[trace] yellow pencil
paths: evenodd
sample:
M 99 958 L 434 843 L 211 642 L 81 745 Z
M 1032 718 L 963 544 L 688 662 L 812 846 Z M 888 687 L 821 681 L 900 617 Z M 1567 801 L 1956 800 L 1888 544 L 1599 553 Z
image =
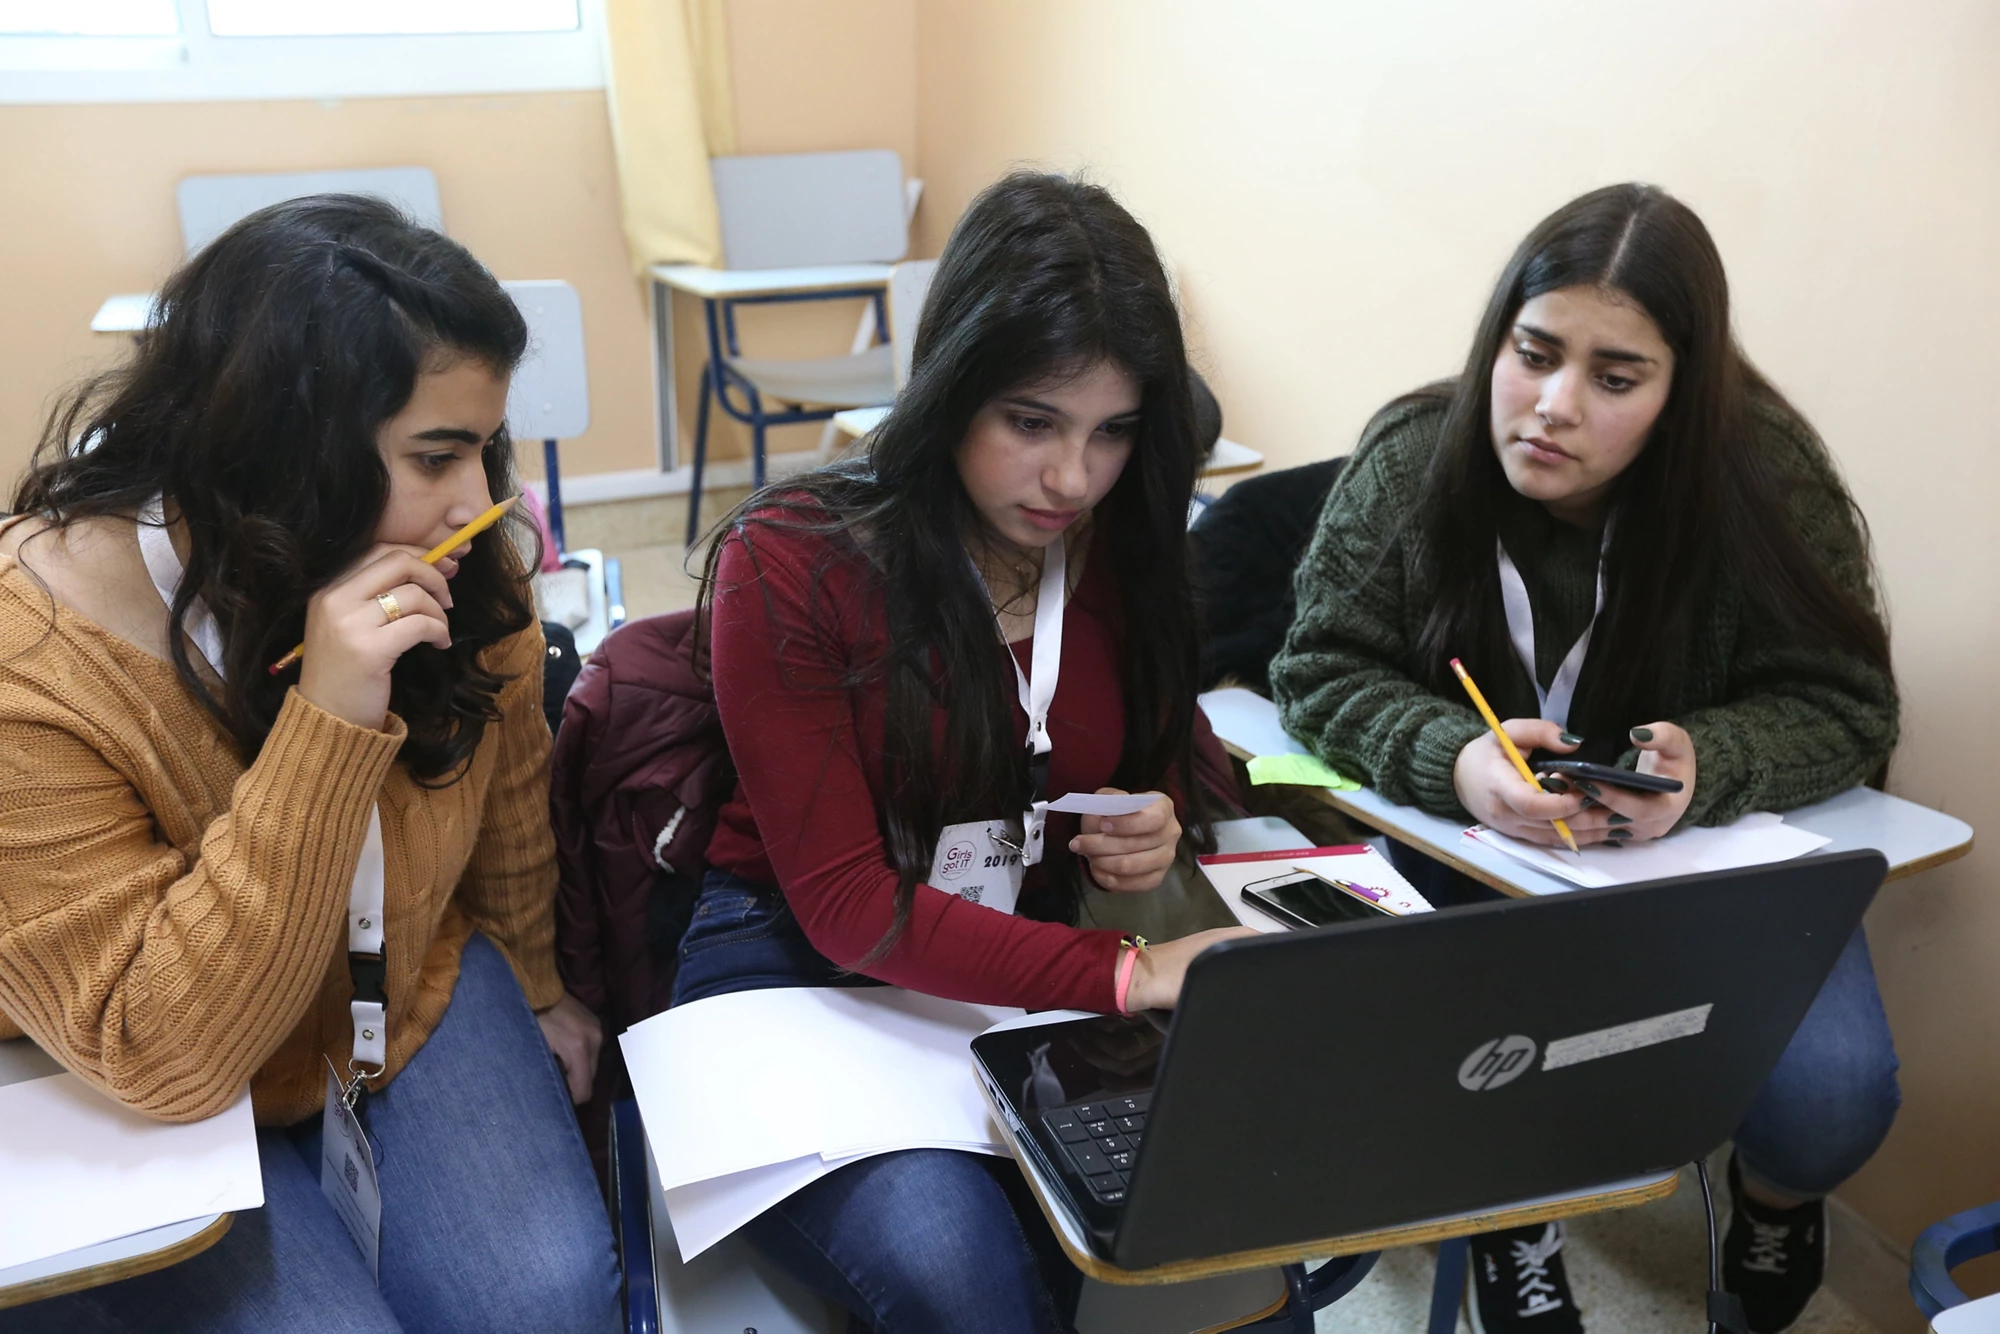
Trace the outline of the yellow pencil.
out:
M 441 559 L 496 523 L 519 500 L 516 495 L 494 505 L 421 557 L 425 564 L 434 565 Z M 268 668 L 270 675 L 277 675 L 301 659 L 306 645 L 302 642 Z
M 1459 659 L 1453 658 L 1450 665 L 1470 696 L 1477 709 L 1524 780 L 1540 789 L 1531 768 L 1504 731 L 1500 722 Z M 1572 853 L 1580 851 L 1564 820 L 1556 819 L 1551 822 Z

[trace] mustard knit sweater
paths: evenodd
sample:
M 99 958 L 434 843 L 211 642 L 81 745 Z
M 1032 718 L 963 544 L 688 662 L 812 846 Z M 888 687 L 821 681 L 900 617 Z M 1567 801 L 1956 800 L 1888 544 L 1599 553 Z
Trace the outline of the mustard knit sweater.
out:
M 344 1073 L 351 1048 L 345 910 L 371 808 L 379 799 L 384 843 L 388 1032 L 387 1083 L 421 1046 L 447 1009 L 469 932 L 483 931 L 504 951 L 534 1009 L 561 999 L 553 955 L 554 854 L 547 816 L 548 731 L 540 706 L 543 646 L 538 627 L 493 647 L 489 662 L 511 679 L 466 775 L 446 788 L 423 788 L 395 760 L 406 729 L 394 715 L 380 733 L 339 720 L 291 691 L 256 761 L 244 768 L 226 731 L 188 694 L 170 665 L 59 605 L 13 560 L 0 557 L 0 1039 L 23 1031 L 71 1071 L 121 1102 L 163 1120 L 195 1120 L 221 1111 L 249 1080 L 259 1124 L 293 1124 L 322 1107 L 325 1053 Z

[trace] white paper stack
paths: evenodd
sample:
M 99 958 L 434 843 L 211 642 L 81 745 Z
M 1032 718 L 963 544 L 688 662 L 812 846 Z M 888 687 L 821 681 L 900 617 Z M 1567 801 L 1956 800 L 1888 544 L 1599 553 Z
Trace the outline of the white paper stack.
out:
M 261 1207 L 263 1198 L 255 1127 L 247 1088 L 227 1110 L 205 1120 L 182 1124 L 160 1122 L 119 1104 L 68 1072 L 0 1086 L 0 1271 L 140 1232 L 208 1215 Z
M 1463 837 L 1509 855 L 1534 868 L 1586 888 L 1625 884 L 1772 863 L 1802 856 L 1828 844 L 1831 839 L 1785 823 L 1779 814 L 1754 811 L 1725 826 L 1683 828 L 1664 838 L 1620 846 L 1593 844 L 1576 853 L 1533 845 L 1479 825 L 1465 831 Z
M 712 997 L 667 1011 L 633 1026 L 620 1039 L 683 1261 L 690 1259 L 794 1192 L 841 1166 L 875 1154 L 926 1147 L 1005 1154 L 974 1077 L 969 1042 L 995 1023 L 1022 1015 L 1020 1009 L 971 1005 L 886 987 L 772 989 Z
M 1265 932 L 1281 932 L 1289 928 L 1243 901 L 1242 890 L 1249 884 L 1301 870 L 1354 884 L 1358 889 L 1376 891 L 1371 896 L 1390 914 L 1406 915 L 1433 911 L 1432 907 L 1377 849 L 1364 844 L 1333 847 L 1210 855 L 1198 859 L 1207 879 L 1241 923 Z

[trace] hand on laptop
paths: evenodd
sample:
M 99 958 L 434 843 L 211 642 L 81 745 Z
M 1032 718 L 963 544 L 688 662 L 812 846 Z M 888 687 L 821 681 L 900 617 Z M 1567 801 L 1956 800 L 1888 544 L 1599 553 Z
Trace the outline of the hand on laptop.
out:
M 1070 841 L 1070 850 L 1087 861 L 1091 878 L 1104 890 L 1114 892 L 1147 891 L 1158 887 L 1174 860 L 1181 832 L 1171 799 L 1162 794 L 1154 803 L 1130 815 L 1112 816 L 1081 815 L 1081 833 Z M 1120 789 L 1107 787 L 1096 790 L 1098 795 L 1127 795 Z
M 1229 939 L 1262 934 L 1250 927 L 1212 929 L 1153 946 L 1139 953 L 1127 993 L 1127 1006 L 1132 1011 L 1173 1008 L 1177 1003 L 1189 965 L 1196 956 L 1211 946 Z
M 1639 750 L 1638 771 L 1679 779 L 1683 786 L 1678 793 L 1647 794 L 1604 784 L 1593 784 L 1588 806 L 1579 816 L 1568 819 L 1578 842 L 1637 842 L 1665 836 L 1672 831 L 1686 811 L 1696 789 L 1697 767 L 1692 740 L 1683 728 L 1663 721 L 1631 729 L 1631 743 Z
M 1536 844 L 1560 846 L 1562 840 L 1551 822 L 1559 818 L 1568 822 L 1580 845 L 1588 841 L 1604 841 L 1606 829 L 1600 820 L 1594 838 L 1588 839 L 1576 822 L 1586 806 L 1581 793 L 1553 794 L 1524 779 L 1489 730 L 1460 750 L 1454 766 L 1454 787 L 1460 801 L 1476 822 L 1497 831 Z M 1563 755 L 1575 750 L 1578 743 L 1564 740 L 1562 728 L 1546 720 L 1514 718 L 1500 724 L 1523 756 L 1541 750 Z

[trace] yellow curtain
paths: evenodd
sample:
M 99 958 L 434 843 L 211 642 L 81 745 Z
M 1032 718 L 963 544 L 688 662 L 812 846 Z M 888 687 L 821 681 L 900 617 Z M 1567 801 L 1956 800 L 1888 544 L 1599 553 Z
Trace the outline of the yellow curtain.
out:
M 621 191 L 624 231 L 635 271 L 665 263 L 721 264 L 721 244 L 708 158 L 735 152 L 735 131 L 723 0 L 606 0 L 607 44 L 606 89 Z

